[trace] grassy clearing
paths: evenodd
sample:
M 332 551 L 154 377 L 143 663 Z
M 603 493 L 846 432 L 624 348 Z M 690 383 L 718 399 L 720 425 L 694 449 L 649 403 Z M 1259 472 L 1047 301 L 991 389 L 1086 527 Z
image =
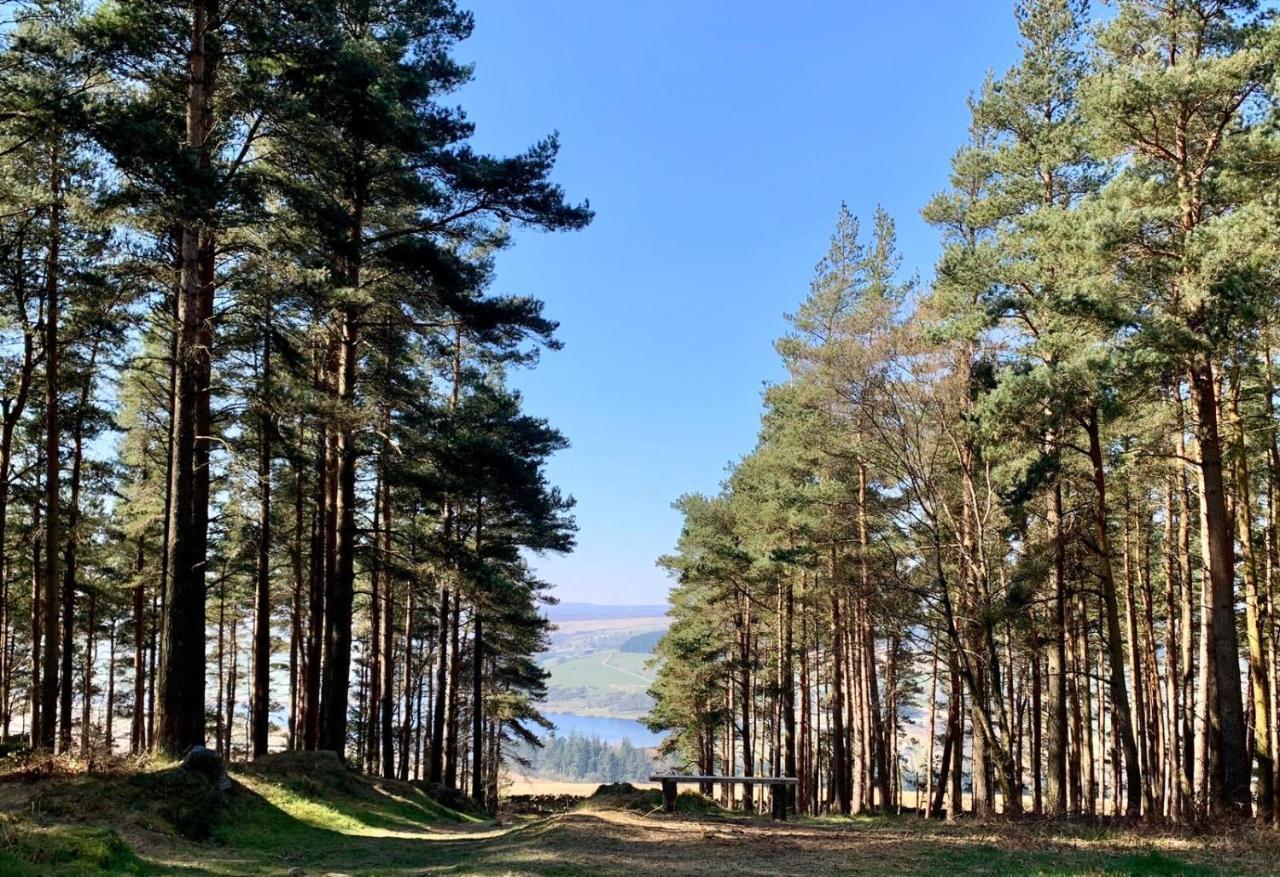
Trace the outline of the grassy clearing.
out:
M 913 875 L 994 874 L 1018 877 L 1108 877 L 1126 875 L 1209 877 L 1280 874 L 1280 834 L 1248 826 L 1208 837 L 1085 823 L 942 824 L 911 818 L 838 818 L 775 824 L 764 818 L 725 813 L 693 792 L 681 796 L 678 816 L 660 815 L 656 790 L 614 787 L 546 818 L 508 818 L 502 826 L 441 805 L 413 785 L 358 777 L 323 755 L 277 756 L 233 772 L 235 790 L 214 803 L 172 767 L 0 783 L 0 875 L 219 875 L 395 877 L 442 874 L 525 875 L 669 874 L 674 875 Z

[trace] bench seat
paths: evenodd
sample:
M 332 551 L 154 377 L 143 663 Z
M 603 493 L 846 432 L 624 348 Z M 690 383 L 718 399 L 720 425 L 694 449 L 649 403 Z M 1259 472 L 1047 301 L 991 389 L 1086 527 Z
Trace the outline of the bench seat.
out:
M 666 774 L 649 776 L 650 782 L 659 782 L 662 788 L 664 812 L 672 814 L 675 810 L 677 788 L 680 783 L 715 784 L 737 784 L 769 786 L 773 792 L 772 799 L 772 818 L 786 821 L 786 795 L 781 792 L 787 786 L 799 784 L 796 777 L 740 776 L 711 776 Z

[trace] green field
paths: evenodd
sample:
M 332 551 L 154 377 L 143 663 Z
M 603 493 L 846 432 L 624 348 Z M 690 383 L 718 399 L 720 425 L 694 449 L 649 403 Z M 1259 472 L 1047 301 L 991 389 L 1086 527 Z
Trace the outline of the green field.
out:
M 651 655 L 607 650 L 553 664 L 548 667 L 551 673 L 550 685 L 554 688 L 578 689 L 583 688 L 619 689 L 646 691 L 654 678 L 654 672 L 645 666 Z

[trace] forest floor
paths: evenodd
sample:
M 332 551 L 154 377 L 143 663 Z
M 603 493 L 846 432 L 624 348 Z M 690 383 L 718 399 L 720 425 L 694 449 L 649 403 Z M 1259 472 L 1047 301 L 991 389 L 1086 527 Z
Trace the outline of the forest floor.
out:
M 139 874 L 405 877 L 438 874 L 521 875 L 594 875 L 599 874 L 742 875 L 1249 875 L 1280 874 L 1280 833 L 1251 827 L 1201 835 L 1070 822 L 960 823 L 953 826 L 909 817 L 802 820 L 783 824 L 721 812 L 697 796 L 681 796 L 683 812 L 671 817 L 653 812 L 657 793 L 650 790 L 571 801 L 487 820 L 439 805 L 411 784 L 366 779 L 313 756 L 309 759 L 272 757 L 265 763 L 233 771 L 234 788 L 219 803 L 197 784 L 206 782 L 169 769 L 44 778 L 27 775 L 0 780 L 0 875 Z

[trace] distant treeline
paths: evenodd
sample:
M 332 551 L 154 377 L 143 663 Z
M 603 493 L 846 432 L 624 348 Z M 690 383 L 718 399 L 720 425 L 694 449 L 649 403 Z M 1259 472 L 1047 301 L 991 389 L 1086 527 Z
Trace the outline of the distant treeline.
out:
M 648 654 L 652 652 L 663 635 L 665 631 L 658 630 L 637 634 L 624 641 L 620 648 L 622 652 L 627 653 Z
M 646 752 L 625 740 L 618 744 L 609 743 L 594 737 L 586 737 L 575 733 L 565 737 L 550 737 L 540 749 L 521 745 L 515 756 L 526 762 L 528 772 L 541 777 L 572 781 L 625 782 L 645 781 L 652 772 L 652 760 Z

